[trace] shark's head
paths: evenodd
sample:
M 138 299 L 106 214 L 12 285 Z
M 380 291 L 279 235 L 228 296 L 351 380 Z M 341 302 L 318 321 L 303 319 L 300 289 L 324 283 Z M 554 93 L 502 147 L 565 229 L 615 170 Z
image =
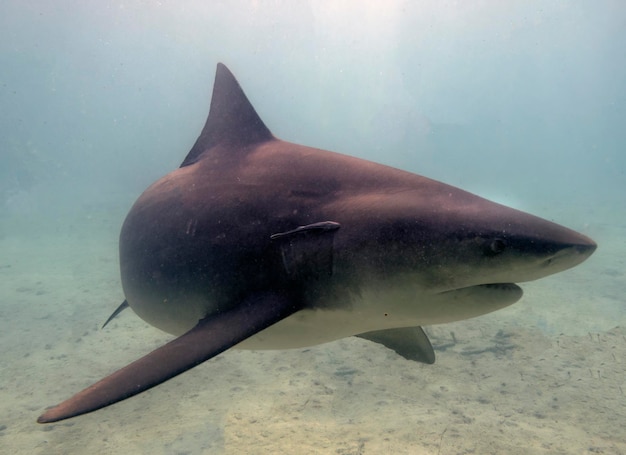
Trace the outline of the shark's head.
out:
M 369 214 L 376 213 L 376 217 L 371 217 L 367 235 L 369 244 L 362 248 L 364 260 L 373 265 L 372 288 L 377 287 L 376 293 L 383 287 L 391 300 L 403 301 L 404 308 L 413 302 L 439 300 L 440 305 L 430 305 L 418 316 L 422 324 L 445 322 L 480 315 L 514 303 L 522 297 L 522 290 L 516 283 L 534 280 L 571 268 L 588 258 L 596 249 L 596 243 L 586 236 L 547 220 L 495 203 L 454 187 L 420 177 L 408 188 L 362 194 L 352 199 L 352 206 Z M 337 240 L 341 242 L 341 235 L 351 235 L 345 231 L 337 234 Z
M 445 201 L 432 208 L 428 216 L 421 216 L 423 208 L 417 211 L 417 217 L 411 216 L 409 211 L 390 225 L 389 235 L 395 239 L 401 238 L 393 231 L 404 230 L 403 243 L 408 242 L 416 258 L 428 264 L 427 269 L 422 271 L 428 276 L 428 285 L 437 290 L 442 291 L 483 284 L 514 283 L 530 281 L 568 269 L 580 263 L 590 256 L 596 248 L 595 242 L 586 236 L 547 220 L 456 190 L 456 193 L 447 192 Z

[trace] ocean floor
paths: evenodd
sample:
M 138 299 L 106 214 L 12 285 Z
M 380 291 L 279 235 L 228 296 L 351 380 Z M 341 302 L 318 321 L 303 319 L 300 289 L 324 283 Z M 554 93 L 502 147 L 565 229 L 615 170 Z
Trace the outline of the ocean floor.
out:
M 112 211 L 94 207 L 52 220 L 25 214 L 2 220 L 0 235 L 0 370 L 0 446 L 6 454 L 142 453 L 159 454 L 438 454 L 626 454 L 626 221 L 623 208 L 570 206 L 538 213 L 593 236 L 600 248 L 587 262 L 570 271 L 524 285 L 525 298 L 507 309 L 472 320 L 426 328 L 436 349 L 437 363 L 428 366 L 408 361 L 383 347 L 355 337 L 307 349 L 257 352 L 231 350 L 152 390 L 97 412 L 54 424 L 40 425 L 35 421 L 46 407 L 57 403 L 167 341 L 170 336 L 150 326 L 127 310 L 102 331 L 100 326 L 123 299 L 117 264 L 117 235 L 127 208 Z

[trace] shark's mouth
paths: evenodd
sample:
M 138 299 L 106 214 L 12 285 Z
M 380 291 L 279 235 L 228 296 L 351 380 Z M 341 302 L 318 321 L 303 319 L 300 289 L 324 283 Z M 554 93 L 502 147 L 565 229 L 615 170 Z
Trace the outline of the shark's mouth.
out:
M 496 301 L 509 304 L 514 303 L 522 297 L 523 291 L 521 287 L 514 283 L 488 283 L 484 284 L 480 284 L 464 288 L 458 289 L 457 292 L 463 293 L 464 290 L 475 298 L 484 298 L 490 301 Z
M 440 294 L 453 293 L 462 293 L 466 292 L 470 293 L 477 292 L 490 292 L 509 293 L 507 292 L 516 293 L 523 293 L 521 287 L 514 283 L 484 283 L 474 285 L 456 288 L 448 289 L 440 292 Z
M 422 315 L 421 325 L 428 325 L 452 322 L 463 320 L 486 314 L 513 304 L 520 300 L 523 294 L 522 290 L 516 283 L 484 283 L 448 290 L 434 294 L 429 302 L 431 304 Z
M 492 290 L 496 290 L 506 292 L 523 292 L 521 287 L 514 283 L 490 283 L 486 284 L 482 284 L 473 286 L 470 288 L 480 288 L 480 287 Z
M 507 306 L 517 301 L 522 297 L 523 291 L 521 287 L 514 283 L 486 283 L 448 290 L 440 293 L 440 296 L 451 298 L 460 303 L 464 302 L 492 307 L 494 305 L 500 307 Z
M 507 306 L 516 302 L 522 297 L 523 291 L 521 287 L 514 283 L 488 283 L 468 287 L 457 290 L 458 296 L 462 298 L 464 296 L 470 301 L 482 301 L 484 305 Z

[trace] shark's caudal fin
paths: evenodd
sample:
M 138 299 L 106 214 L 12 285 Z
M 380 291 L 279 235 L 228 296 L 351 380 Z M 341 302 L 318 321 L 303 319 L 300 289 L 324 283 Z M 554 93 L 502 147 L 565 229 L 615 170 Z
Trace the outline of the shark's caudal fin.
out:
M 242 304 L 227 312 L 201 320 L 195 327 L 185 334 L 78 393 L 71 398 L 48 410 L 38 418 L 38 423 L 50 423 L 94 411 L 125 399 L 162 383 L 175 376 L 184 372 L 209 359 L 300 309 L 288 297 L 273 293 L 252 296 Z
M 273 135 L 260 118 L 244 93 L 236 79 L 227 67 L 221 63 L 218 63 L 209 114 L 205 125 L 199 137 L 183 162 L 180 167 L 186 166 L 195 163 L 202 153 L 208 149 L 221 143 L 233 146 L 243 147 L 274 139 Z

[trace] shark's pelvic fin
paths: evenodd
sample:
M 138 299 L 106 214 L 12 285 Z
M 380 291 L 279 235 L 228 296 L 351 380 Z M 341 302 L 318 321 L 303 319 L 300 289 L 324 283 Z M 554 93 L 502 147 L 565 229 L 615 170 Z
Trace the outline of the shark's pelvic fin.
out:
M 119 314 L 124 310 L 129 307 L 127 300 L 124 300 L 109 317 L 106 321 L 102 326 L 101 329 L 102 329 L 112 320 Z
M 435 354 L 432 346 L 426 334 L 421 327 L 408 327 L 404 328 L 388 329 L 369 332 L 357 335 L 359 337 L 381 344 L 394 351 L 406 359 L 428 364 L 433 364 L 435 361 Z

